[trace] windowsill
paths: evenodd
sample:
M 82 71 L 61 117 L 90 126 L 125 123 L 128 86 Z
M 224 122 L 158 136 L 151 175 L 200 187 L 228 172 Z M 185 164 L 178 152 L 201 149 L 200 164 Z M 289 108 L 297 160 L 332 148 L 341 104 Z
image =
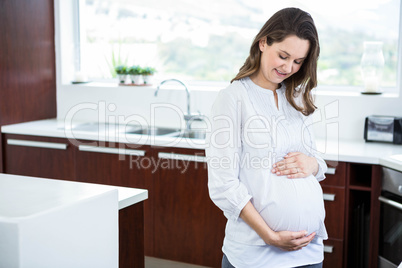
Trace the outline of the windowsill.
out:
M 319 86 L 313 90 L 313 94 L 317 96 L 340 97 L 354 97 L 377 98 L 399 98 L 399 94 L 394 90 L 390 90 L 386 91 L 381 94 L 363 94 L 357 90 L 362 88 L 356 87 L 349 87 L 345 90 L 346 89 L 335 91 L 337 90 L 332 90 L 325 86 L 321 87 Z M 107 89 L 109 88 L 115 90 L 118 88 L 149 88 L 156 89 L 159 81 L 151 85 L 147 86 L 141 85 L 142 86 L 128 85 L 121 85 L 115 82 L 97 81 L 85 83 L 75 84 L 63 84 L 62 88 L 76 88 L 96 88 Z M 189 82 L 188 85 L 191 91 L 203 91 L 216 92 L 228 86 L 230 82 Z M 183 90 L 182 85 L 173 82 L 171 83 L 163 85 L 163 89 L 176 90 Z
M 66 83 L 61 85 L 64 88 L 75 88 L 79 87 L 86 88 L 100 88 L 104 89 L 111 88 L 109 89 L 126 88 L 151 88 L 156 89 L 160 81 L 156 80 L 153 84 L 148 86 L 142 85 L 137 86 L 135 85 L 121 85 L 117 82 L 99 81 L 87 82 L 89 83 L 70 84 Z M 187 84 L 191 91 L 207 91 L 216 92 L 228 86 L 230 82 L 188 82 Z M 172 83 L 167 83 L 163 85 L 163 89 L 176 90 L 184 90 L 183 86 L 174 82 L 170 82 Z
M 318 89 L 314 90 L 314 95 L 319 96 L 329 96 L 350 97 L 356 97 L 377 98 L 398 98 L 400 94 L 393 92 L 384 92 L 380 94 L 363 94 L 360 92 L 353 90 L 355 91 L 346 91 L 342 90 L 338 91 L 330 90 L 323 90 Z

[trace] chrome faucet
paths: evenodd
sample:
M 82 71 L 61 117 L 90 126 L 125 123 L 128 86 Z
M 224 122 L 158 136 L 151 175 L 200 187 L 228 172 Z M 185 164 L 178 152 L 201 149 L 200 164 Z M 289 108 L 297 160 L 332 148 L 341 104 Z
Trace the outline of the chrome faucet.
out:
M 182 81 L 178 79 L 167 79 L 160 82 L 155 91 L 154 95 L 155 97 L 157 96 L 161 86 L 166 83 L 169 82 L 176 82 L 181 84 L 184 88 L 186 92 L 187 96 L 187 114 L 183 115 L 186 122 L 186 128 L 188 131 L 191 127 L 191 123 L 194 121 L 200 121 L 204 119 L 204 117 L 201 113 L 197 114 L 191 114 L 190 102 L 191 96 L 190 91 L 187 85 Z

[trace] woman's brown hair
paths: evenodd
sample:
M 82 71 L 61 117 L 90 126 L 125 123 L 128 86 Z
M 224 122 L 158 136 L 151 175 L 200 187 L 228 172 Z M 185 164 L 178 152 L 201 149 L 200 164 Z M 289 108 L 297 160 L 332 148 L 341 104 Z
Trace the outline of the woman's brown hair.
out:
M 288 36 L 294 35 L 304 40 L 308 40 L 310 44 L 309 52 L 299 71 L 283 81 L 286 87 L 286 97 L 289 103 L 297 110 L 306 115 L 313 113 L 317 107 L 314 104 L 311 90 L 317 86 L 317 62 L 320 51 L 318 35 L 314 22 L 310 14 L 297 8 L 286 8 L 277 12 L 268 20 L 254 39 L 250 49 L 250 54 L 236 76 L 231 82 L 251 75 L 258 71 L 260 67 L 261 52 L 259 46 L 259 41 L 266 38 L 266 41 L 269 46 L 276 42 L 281 42 Z M 295 99 L 301 93 L 304 107 L 300 107 L 296 104 Z

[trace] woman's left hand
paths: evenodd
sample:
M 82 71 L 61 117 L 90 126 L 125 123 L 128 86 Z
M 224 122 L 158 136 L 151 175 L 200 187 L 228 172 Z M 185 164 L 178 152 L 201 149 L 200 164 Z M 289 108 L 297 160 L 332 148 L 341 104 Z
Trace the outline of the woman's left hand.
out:
M 279 176 L 287 175 L 288 178 L 301 178 L 306 177 L 312 174 L 314 175 L 317 174 L 319 166 L 317 161 L 315 157 L 310 157 L 300 152 L 291 152 L 286 155 L 283 160 L 278 162 L 273 165 L 272 172 Z

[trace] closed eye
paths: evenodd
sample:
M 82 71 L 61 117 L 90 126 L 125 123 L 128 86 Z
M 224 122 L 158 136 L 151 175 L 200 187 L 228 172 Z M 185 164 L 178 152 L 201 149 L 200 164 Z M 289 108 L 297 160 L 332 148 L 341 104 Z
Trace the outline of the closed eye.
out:
M 303 60 L 294 60 L 295 63 L 299 65 L 303 63 Z M 285 60 L 289 57 L 285 56 L 279 55 L 280 59 Z

